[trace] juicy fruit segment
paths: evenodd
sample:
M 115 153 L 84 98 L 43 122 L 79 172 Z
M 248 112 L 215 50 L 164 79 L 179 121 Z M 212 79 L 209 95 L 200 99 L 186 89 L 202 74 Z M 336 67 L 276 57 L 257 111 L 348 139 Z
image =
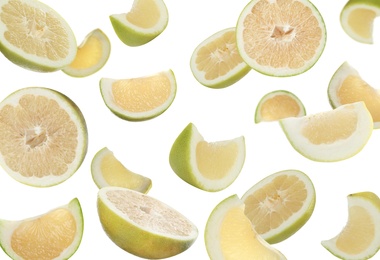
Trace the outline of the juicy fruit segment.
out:
M 368 259 L 374 256 L 378 251 L 380 247 L 380 200 L 378 196 L 372 192 L 361 192 L 359 193 L 351 194 L 347 197 L 348 205 L 348 220 L 346 225 L 340 233 L 331 239 L 322 241 L 322 245 L 329 251 L 336 256 L 342 259 L 355 260 L 364 259 Z
M 237 49 L 236 42 L 236 33 L 235 28 L 227 28 L 212 35 L 206 39 L 196 47 L 191 57 L 190 66 L 192 72 L 197 81 L 203 85 L 212 88 L 222 88 L 227 87 L 235 83 L 245 76 L 251 69 L 242 59 Z
M 242 11 L 238 20 L 236 29 L 237 35 L 237 46 L 243 60 L 252 68 L 264 74 L 275 76 L 290 76 L 302 73 L 309 69 L 316 63 L 323 51 L 326 41 L 326 29 L 322 16 L 314 5 L 307 0 L 300 0 L 296 1 L 292 0 L 275 1 L 259 0 L 251 0 Z
M 169 160 L 171 167 L 176 174 L 182 179 L 193 186 L 206 191 L 219 191 L 224 189 L 234 182 L 241 171 L 245 160 L 245 140 L 243 136 L 232 139 L 214 142 L 206 142 L 193 123 L 189 123 L 185 129 L 181 132 L 174 142 L 170 151 Z
M 78 199 L 73 199 L 66 205 L 59 207 L 39 216 L 17 221 L 0 220 L 0 244 L 5 253 L 13 259 L 67 259 L 74 254 L 80 245 L 83 233 L 83 219 L 81 207 Z
M 306 174 L 297 170 L 285 170 L 270 175 L 260 181 L 253 186 L 243 195 L 242 200 L 245 205 L 245 215 L 249 218 L 256 232 L 265 240 L 271 244 L 280 242 L 288 238 L 299 230 L 310 218 L 314 210 L 316 198 L 315 190 L 312 182 Z
M 152 259 L 157 259 L 170 257 L 181 253 L 189 248 L 195 241 L 198 235 L 197 227 L 179 212 L 160 201 L 147 195 L 126 188 L 116 187 L 104 187 L 99 190 L 97 204 L 100 221 L 106 233 L 113 242 L 121 248 L 134 255 L 145 258 Z

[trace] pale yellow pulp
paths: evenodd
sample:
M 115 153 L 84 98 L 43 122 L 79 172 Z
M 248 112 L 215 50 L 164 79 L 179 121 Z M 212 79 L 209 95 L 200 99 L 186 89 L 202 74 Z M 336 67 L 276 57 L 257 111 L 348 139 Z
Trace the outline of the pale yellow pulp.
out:
M 348 24 L 352 31 L 354 32 L 361 37 L 365 38 L 367 39 L 372 38 L 372 24 L 376 16 L 375 12 L 371 10 L 358 8 L 359 9 L 352 10 L 348 17 Z
M 86 40 L 85 44 L 77 49 L 77 53 L 75 58 L 74 60 L 70 65 L 71 68 L 78 69 L 85 69 L 97 65 L 102 57 L 103 53 L 103 45 L 101 39 L 95 36 L 91 36 Z
M 131 10 L 126 14 L 126 18 L 130 23 L 142 28 L 147 29 L 154 27 L 158 22 L 160 18 L 160 11 L 155 1 L 153 0 L 135 0 Z
M 262 120 L 269 121 L 273 121 L 281 119 L 288 117 L 294 117 L 299 115 L 301 109 L 299 103 L 293 98 L 288 95 L 276 95 L 264 101 L 262 104 L 259 112 Z

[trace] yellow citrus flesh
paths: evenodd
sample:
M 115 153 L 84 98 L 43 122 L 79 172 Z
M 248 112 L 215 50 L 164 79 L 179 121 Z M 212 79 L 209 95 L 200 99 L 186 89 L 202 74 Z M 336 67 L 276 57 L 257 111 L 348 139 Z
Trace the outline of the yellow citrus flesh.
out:
M 137 0 L 136 2 L 135 0 L 131 10 L 126 15 L 126 19 L 131 23 L 139 27 L 147 29 L 155 26 L 158 22 L 161 14 L 159 9 L 155 0 Z
M 373 10 L 361 8 L 357 8 L 357 9 L 352 10 L 348 16 L 347 21 L 348 25 L 352 31 L 358 35 L 363 38 L 370 39 L 372 38 L 372 26 L 373 22 L 377 15 Z

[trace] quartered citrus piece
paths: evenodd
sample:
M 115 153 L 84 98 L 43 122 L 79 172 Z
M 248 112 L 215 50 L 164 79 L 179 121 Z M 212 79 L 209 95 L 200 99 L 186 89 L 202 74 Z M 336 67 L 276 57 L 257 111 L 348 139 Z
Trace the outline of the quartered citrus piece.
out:
M 261 99 L 258 104 L 256 108 L 255 115 L 255 123 L 277 121 L 284 118 L 291 117 L 298 117 L 305 116 L 306 112 L 303 104 L 299 98 L 294 94 L 288 91 L 284 90 L 277 90 L 266 94 Z
M 80 245 L 83 233 L 83 217 L 81 207 L 79 200 L 75 198 L 67 204 L 51 210 L 41 215 L 21 220 L 0 220 L 0 241 L 1 247 L 10 258 L 15 260 L 30 259 L 69 259 L 76 251 Z
M 62 69 L 63 72 L 71 76 L 76 77 L 85 77 L 93 74 L 101 69 L 106 63 L 110 55 L 111 47 L 110 41 L 105 33 L 99 29 L 95 29 L 89 33 L 78 47 L 76 56 L 72 63 L 66 67 Z
M 77 50 L 77 45 L 75 37 L 70 27 L 64 19 L 55 11 L 50 7 L 39 1 L 35 0 L 0 0 L 0 50 L 9 60 L 18 65 L 31 70 L 44 72 L 59 70 L 68 65 L 74 60 Z
M 100 81 L 100 90 L 104 101 L 107 107 L 116 115 L 123 119 L 134 121 L 138 121 L 147 120 L 159 116 L 168 109 L 174 100 L 177 89 L 176 80 L 172 70 L 167 70 L 151 75 L 143 77 L 123 79 L 118 79 L 102 78 Z
M 244 163 L 246 151 L 245 148 L 245 138 L 241 136 L 233 139 L 210 142 L 206 142 L 193 123 L 189 123 L 183 131 L 178 136 L 174 142 L 170 151 L 169 160 L 171 167 L 176 174 L 182 179 L 193 186 L 206 191 L 219 191 L 224 189 L 233 183 L 240 173 Z
M 128 13 L 114 14 L 110 16 L 110 20 L 115 32 L 121 41 L 127 45 L 132 46 L 139 46 L 150 42 L 164 31 L 168 23 L 169 16 L 167 8 L 163 0 L 134 0 L 132 7 Z
M 326 249 L 339 258 L 347 260 L 363 260 L 372 258 L 378 251 L 380 247 L 380 200 L 378 196 L 372 192 L 358 192 L 360 193 L 351 194 L 347 196 L 348 208 L 348 220 L 345 226 L 340 233 L 331 239 L 322 241 L 322 244 Z
M 300 74 L 311 68 L 317 61 L 321 55 L 324 49 L 326 41 L 326 29 L 322 16 L 314 5 L 308 0 L 285 0 L 279 1 L 257 0 L 251 0 L 241 12 L 236 28 L 237 39 L 236 39 L 239 52 L 244 61 L 254 69 L 264 74 L 274 76 L 290 76 Z
M 227 87 L 235 83 L 245 76 L 251 69 L 242 59 L 237 49 L 236 42 L 236 35 L 235 28 L 228 28 L 217 32 L 206 39 L 196 47 L 191 57 L 190 67 L 195 79 L 203 85 L 212 88 L 222 88 Z
M 284 170 L 270 175 L 260 181 L 254 185 L 243 195 L 242 200 L 245 205 L 245 214 L 250 220 L 256 232 L 265 240 L 271 244 L 280 242 L 288 238 L 299 230 L 303 226 L 304 226 L 311 216 L 314 210 L 316 198 L 314 186 L 310 178 L 303 172 L 296 170 Z
M 86 123 L 81 111 L 73 101 L 63 94 L 51 89 L 39 87 L 27 87 L 14 92 L 0 102 L 0 163 L 9 175 L 19 182 L 33 186 L 43 187 L 55 185 L 64 181 L 74 174 L 83 161 L 87 151 L 88 141 Z
M 357 102 L 355 103 L 343 105 L 333 110 L 306 116 L 281 119 L 280 123 L 283 130 L 294 149 L 304 156 L 312 160 L 329 162 L 338 161 L 350 158 L 362 150 L 372 134 L 373 127 L 373 123 L 371 115 L 363 102 Z
M 198 229 L 192 222 L 176 210 L 164 203 L 154 198 L 142 193 L 125 188 L 119 187 L 104 187 L 99 190 L 98 195 L 97 204 L 100 221 L 105 232 L 114 243 L 121 248 L 130 253 L 143 258 L 152 259 L 158 259 L 167 258 L 181 253 L 188 249 L 195 241 L 198 235 Z
M 238 260 L 247 259 L 261 259 L 282 260 L 286 259 L 284 255 L 268 243 L 256 232 L 251 223 L 244 213 L 244 203 L 235 194 L 222 201 L 214 208 L 209 217 L 206 225 L 204 238 L 207 251 L 211 260 L 228 259 Z

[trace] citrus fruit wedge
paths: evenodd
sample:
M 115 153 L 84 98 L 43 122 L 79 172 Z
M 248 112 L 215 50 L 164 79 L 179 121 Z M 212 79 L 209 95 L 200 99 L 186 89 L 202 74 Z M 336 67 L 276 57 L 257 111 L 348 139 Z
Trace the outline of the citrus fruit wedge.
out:
M 59 92 L 51 89 L 39 87 L 30 87 L 17 90 L 0 102 L 0 163 L 7 173 L 16 180 L 27 185 L 42 187 L 55 185 L 64 181 L 74 174 L 83 161 L 87 151 L 88 140 L 86 122 L 79 108 L 70 98 Z
M 120 79 L 102 78 L 100 81 L 100 89 L 102 97 L 107 107 L 116 115 L 123 119 L 133 121 L 139 121 L 151 119 L 160 115 L 168 109 L 174 100 L 177 89 L 176 79 L 172 70 L 167 70 L 152 75 L 136 78 Z
M 300 117 L 306 115 L 306 111 L 303 104 L 299 98 L 294 94 L 288 91 L 284 90 L 277 90 L 268 93 L 261 98 L 256 108 L 255 115 L 255 123 L 277 121 L 284 118 L 291 117 Z
M 68 75 L 75 77 L 85 77 L 93 74 L 100 70 L 106 63 L 110 55 L 111 47 L 110 41 L 105 33 L 99 29 L 95 29 L 88 34 L 82 42 L 77 48 L 77 53 L 75 58 L 71 64 L 61 70 Z
M 41 215 L 21 220 L 0 220 L 0 241 L 1 247 L 10 258 L 15 260 L 28 259 L 69 259 L 76 251 L 80 245 L 82 239 L 84 223 L 81 207 L 79 200 L 75 198 L 65 205 L 52 209 Z
M 192 222 L 176 210 L 164 203 L 148 195 L 122 187 L 110 187 L 112 186 L 99 189 L 97 202 L 99 218 L 105 232 L 114 243 L 121 248 L 130 253 L 143 258 L 156 259 L 167 258 L 181 253 L 188 249 L 195 241 L 198 235 L 198 229 Z
M 281 119 L 280 122 L 282 128 L 293 148 L 306 158 L 316 161 L 329 162 L 339 161 L 350 158 L 360 152 L 364 147 L 368 141 L 372 133 L 373 127 L 373 123 L 371 115 L 363 102 L 357 102 L 355 103 L 343 105 L 333 110 L 296 118 L 296 117 Z
M 204 239 L 208 254 L 211 260 L 226 259 L 259 259 L 286 260 L 285 256 L 279 251 L 269 244 L 256 232 L 251 223 L 244 213 L 244 203 L 235 194 L 222 201 L 214 208 L 209 217 L 205 229 Z
M 242 11 L 238 19 L 236 27 L 236 38 L 238 50 L 243 60 L 252 68 L 264 74 L 274 76 L 290 76 L 300 74 L 311 68 L 317 61 L 321 55 L 324 49 L 326 41 L 326 30 L 323 18 L 316 7 L 308 0 L 300 0 L 296 1 L 292 0 L 277 1 L 259 0 L 251 0 Z
M 106 147 L 98 151 L 93 158 L 91 165 L 91 169 L 92 177 L 96 185 L 100 188 L 108 186 L 114 186 L 123 187 L 135 190 L 143 193 L 147 193 L 150 189 L 152 185 L 152 180 L 144 176 L 133 172 L 127 169 L 115 156 L 112 151 L 111 151 Z
M 18 65 L 31 70 L 43 72 L 54 71 L 59 70 L 68 65 L 74 60 L 77 50 L 77 45 L 75 37 L 68 23 L 55 11 L 50 7 L 39 1 L 35 0 L 0 0 L 0 50 L 9 60 Z
M 356 69 L 353 68 L 348 62 L 344 62 L 336 71 L 332 77 L 329 84 L 328 89 L 328 95 L 331 106 L 335 108 L 344 104 L 352 103 L 356 102 L 363 101 L 370 112 L 372 116 L 374 123 L 374 129 L 380 128 L 380 94 L 378 90 L 374 88 L 365 81 L 362 78 Z
M 206 142 L 193 123 L 189 123 L 182 132 L 178 135 L 171 148 L 169 158 L 170 165 L 173 170 L 181 179 L 197 188 L 210 192 L 219 191 L 224 189 L 233 183 L 240 173 L 244 164 L 246 151 L 245 148 L 245 138 L 241 136 L 233 139 L 210 142 Z
M 377 253 L 380 247 L 380 200 L 378 196 L 372 192 L 360 192 L 358 193 L 351 194 L 347 196 L 348 208 L 348 220 L 345 226 L 340 233 L 331 239 L 322 241 L 323 246 L 334 255 L 342 259 L 353 260 L 370 259 Z
M 110 16 L 110 20 L 116 34 L 123 43 L 129 46 L 139 46 L 148 43 L 161 34 L 165 29 L 168 23 L 169 17 L 167 8 L 163 0 L 134 0 L 132 7 L 128 13 L 114 14 Z
M 227 87 L 235 83 L 245 76 L 251 69 L 242 59 L 237 49 L 236 42 L 236 33 L 235 28 L 228 28 L 217 32 L 206 39 L 196 47 L 191 57 L 190 66 L 192 72 L 196 80 L 203 85 L 212 88 L 222 88 Z
M 241 198 L 245 205 L 245 214 L 250 220 L 256 232 L 265 240 L 271 244 L 280 242 L 288 238 L 299 230 L 303 226 L 304 226 L 311 216 L 314 210 L 316 198 L 314 186 L 310 178 L 303 172 L 296 170 L 284 170 L 270 175 L 260 181 L 251 187 Z

